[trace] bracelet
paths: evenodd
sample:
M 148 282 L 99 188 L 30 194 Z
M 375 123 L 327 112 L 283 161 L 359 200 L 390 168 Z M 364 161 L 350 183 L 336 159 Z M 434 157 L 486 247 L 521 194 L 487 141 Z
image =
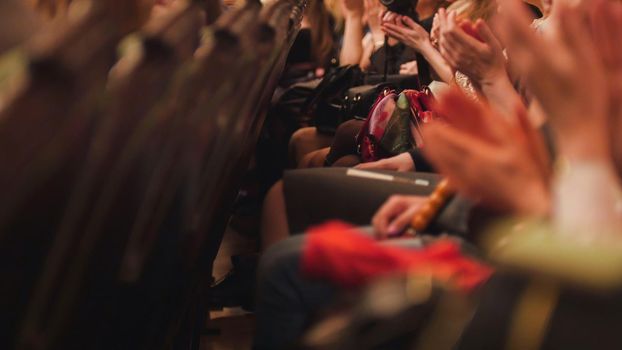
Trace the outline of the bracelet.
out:
M 443 206 L 444 206 L 454 193 L 454 190 L 451 188 L 447 179 L 443 179 L 436 187 L 432 193 L 428 197 L 425 202 L 413 217 L 411 221 L 411 228 L 416 232 L 420 232 L 427 228 L 431 222 Z

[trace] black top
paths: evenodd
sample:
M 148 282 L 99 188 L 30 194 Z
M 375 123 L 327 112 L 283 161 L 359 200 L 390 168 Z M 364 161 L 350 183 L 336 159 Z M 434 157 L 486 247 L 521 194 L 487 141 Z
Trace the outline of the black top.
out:
M 312 44 L 311 29 L 304 28 L 299 31 L 297 36 L 290 50 L 286 61 L 288 65 L 295 64 L 306 63 L 313 62 L 312 49 Z
M 399 74 L 400 66 L 405 63 L 415 60 L 417 60 L 420 80 L 422 85 L 428 85 L 432 81 L 430 65 L 421 54 L 417 53 L 413 48 L 408 47 L 401 43 L 396 44 L 398 45 L 390 46 L 389 45 L 388 52 L 389 61 L 387 74 Z M 385 58 L 385 52 L 386 48 L 383 46 L 372 53 L 371 60 L 371 66 L 370 71 L 373 73 L 384 74 Z M 433 16 L 422 21 L 416 21 L 429 33 L 431 30 L 433 20 Z

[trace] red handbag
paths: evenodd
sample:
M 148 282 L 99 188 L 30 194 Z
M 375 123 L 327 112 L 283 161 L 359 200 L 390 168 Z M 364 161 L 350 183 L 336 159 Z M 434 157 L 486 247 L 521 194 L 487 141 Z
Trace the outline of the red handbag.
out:
M 390 157 L 410 150 L 414 148 L 423 146 L 423 138 L 420 131 L 422 125 L 436 119 L 435 114 L 430 110 L 433 102 L 433 97 L 428 88 L 422 90 L 404 90 L 399 96 L 394 90 L 386 90 L 380 94 L 371 109 L 357 137 L 358 151 L 363 162 L 371 162 Z

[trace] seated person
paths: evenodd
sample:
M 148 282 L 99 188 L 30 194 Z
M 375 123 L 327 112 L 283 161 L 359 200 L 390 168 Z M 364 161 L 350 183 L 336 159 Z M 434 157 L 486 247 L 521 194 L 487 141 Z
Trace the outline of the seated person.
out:
M 415 52 L 419 55 L 418 62 L 425 62 L 425 71 L 429 72 L 428 64 L 443 83 L 457 84 L 472 95 L 481 94 L 490 95 L 494 98 L 513 89 L 506 79 L 497 78 L 501 70 L 505 70 L 501 48 L 485 23 L 491 19 L 495 11 L 494 1 L 471 1 L 463 0 L 450 5 L 447 12 L 442 8 L 435 12 L 433 31 L 429 34 L 430 28 L 426 29 L 408 17 L 389 12 L 384 14 L 381 26 L 383 32 Z M 301 129 L 295 133 L 289 145 L 296 154 L 298 168 L 317 167 L 325 165 L 352 166 L 360 162 L 357 158 L 357 145 L 352 142 L 364 123 L 358 120 L 351 120 L 342 124 L 338 129 L 330 149 L 326 148 L 311 152 L 308 146 L 302 148 L 301 144 L 309 144 L 309 140 L 325 138 L 313 128 Z M 495 65 L 496 70 L 488 69 L 487 76 L 482 76 L 478 66 L 472 64 L 474 53 L 479 55 L 491 65 Z M 459 21 L 477 19 L 483 22 L 469 32 L 459 26 Z M 476 37 L 482 36 L 488 45 L 483 49 L 477 46 L 476 38 L 468 38 L 469 33 Z M 420 81 L 427 86 L 431 81 L 426 78 Z M 457 54 L 463 55 L 459 62 Z M 471 67 L 465 66 L 468 61 Z M 457 47 L 461 51 L 455 52 Z M 502 94 L 497 93 L 500 89 Z
M 471 31 L 479 32 L 484 43 L 466 34 L 465 30 L 455 25 L 455 16 L 445 21 L 451 28 L 443 30 L 443 36 L 458 37 L 452 43 L 456 64 L 482 86 L 481 91 L 482 98 L 487 98 L 490 104 L 505 113 L 513 108 L 520 100 L 509 79 L 506 69 L 501 46 L 484 21 L 477 21 Z M 324 179 L 317 174 L 338 174 L 339 170 L 324 169 L 315 171 L 311 170 L 306 172 L 296 171 L 286 173 L 282 183 L 277 183 L 269 192 L 265 202 L 262 220 L 262 236 L 264 247 L 278 240 L 288 236 L 288 232 L 296 232 L 288 228 L 288 221 L 297 231 L 307 228 L 298 226 L 293 218 L 299 212 L 303 217 L 315 215 L 324 211 L 318 203 L 314 206 L 309 204 L 314 202 L 311 198 L 318 197 L 318 201 L 325 203 L 332 202 L 339 193 L 340 187 L 350 180 L 346 177 L 341 178 L 339 186 L 334 187 L 334 191 L 326 192 L 317 191 Z M 419 150 L 415 150 L 409 154 L 405 154 L 376 162 L 358 166 L 363 169 L 376 169 L 400 171 L 429 170 Z M 354 134 L 349 137 L 340 137 L 335 140 L 336 143 L 344 140 L 346 147 L 336 147 L 333 151 L 348 149 L 348 142 L 354 148 Z M 337 160 L 341 157 L 347 156 L 347 152 L 339 156 L 333 152 L 328 154 L 329 160 Z M 308 194 L 307 201 L 296 201 L 297 195 Z M 314 188 L 314 193 L 296 193 L 306 188 Z M 377 200 L 365 213 L 375 210 L 378 206 Z M 382 192 L 385 194 L 378 201 L 386 199 L 390 192 Z M 350 194 L 346 191 L 341 190 L 346 199 Z M 369 188 L 361 187 L 358 191 L 364 192 Z M 410 189 L 405 189 L 399 193 L 409 193 Z M 399 31 L 406 27 L 393 26 Z M 479 52 L 478 56 L 473 56 L 471 52 Z M 540 127 L 534 120 L 533 125 Z M 337 164 L 340 165 L 356 165 L 352 164 Z
M 550 37 L 540 38 L 528 29 L 528 22 L 519 1 L 508 1 L 499 29 L 511 57 L 531 58 L 512 62 L 546 113 L 557 140 L 559 158 L 571 164 L 570 170 L 557 169 L 558 173 L 554 177 L 543 141 L 528 120 L 525 108 L 517 104 L 511 114 L 468 99 L 461 92 L 452 91 L 442 96 L 437 108 L 449 121 L 447 125 L 431 125 L 424 131 L 430 145 L 424 150 L 428 158 L 450 182 L 460 194 L 495 210 L 517 216 L 549 217 L 559 233 L 569 234 L 568 239 L 608 240 L 613 235 L 619 235 L 622 228 L 622 214 L 616 210 L 622 197 L 619 149 L 622 142 L 610 132 L 622 120 L 619 83 L 616 79 L 622 71 L 622 50 L 614 48 L 615 37 L 622 35 L 615 25 L 593 30 L 593 36 L 583 29 L 584 24 L 581 10 L 561 6 L 558 14 L 569 21 L 551 23 L 558 29 Z M 261 269 L 257 312 L 258 326 L 256 348 L 278 349 L 296 340 L 310 321 L 311 315 L 334 300 L 335 287 L 320 281 L 307 280 L 298 269 L 304 236 L 297 236 L 275 245 L 264 256 Z M 376 214 L 372 221 L 377 234 L 382 238 L 393 229 L 401 230 L 403 216 L 411 217 L 422 203 L 415 196 L 389 200 Z M 595 15 L 590 16 L 590 26 L 597 29 L 601 20 L 611 23 L 622 20 L 622 5 L 601 1 Z M 590 178 L 586 186 L 576 186 L 583 175 Z M 585 115 L 590 115 L 591 124 L 583 123 Z M 561 55 L 568 59 L 562 69 Z M 565 89 L 550 89 L 551 84 Z M 544 50 L 554 45 L 556 50 Z
M 388 49 L 384 50 L 384 43 L 385 33 L 381 26 L 381 15 L 387 10 L 376 0 L 344 0 L 341 5 L 345 20 L 345 30 L 339 61 L 341 65 L 358 64 L 364 71 L 377 74 L 383 74 L 385 69 L 385 53 L 389 54 L 389 60 L 387 64 L 388 74 L 418 74 L 422 84 L 428 85 L 432 80 L 432 75 L 426 58 L 415 49 L 392 38 L 388 40 Z M 323 166 L 323 158 L 327 151 L 317 152 L 321 155 L 310 155 L 311 152 L 330 146 L 335 137 L 317 132 L 316 127 L 306 127 L 298 130 L 293 134 L 290 143 L 290 157 L 293 165 L 304 168 L 312 166 Z M 439 8 L 446 5 L 445 1 L 433 0 L 426 0 L 417 2 L 415 17 L 420 18 L 422 27 L 412 21 L 413 24 L 429 32 L 432 26 L 432 18 Z M 360 122 L 354 120 L 345 123 L 340 134 L 346 133 L 350 134 L 360 126 Z M 370 33 L 364 35 L 364 21 L 366 17 Z

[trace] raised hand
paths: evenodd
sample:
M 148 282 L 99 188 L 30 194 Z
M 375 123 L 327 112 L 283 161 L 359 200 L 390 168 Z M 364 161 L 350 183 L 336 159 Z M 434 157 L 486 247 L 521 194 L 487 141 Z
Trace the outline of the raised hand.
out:
M 622 38 L 622 3 L 602 0 L 595 0 L 590 7 L 591 13 L 591 29 L 595 46 L 604 66 L 608 82 L 609 96 L 610 135 L 613 157 L 620 177 L 622 177 L 622 140 L 619 136 L 619 131 L 622 130 L 622 45 L 620 45 L 620 38 Z
M 444 58 L 454 69 L 458 70 L 466 75 L 474 82 L 479 85 L 490 84 L 500 77 L 504 79 L 507 75 L 505 64 L 505 60 L 501 45 L 486 23 L 481 19 L 473 23 L 467 20 L 461 22 L 457 25 L 454 14 L 450 14 L 444 22 L 445 26 L 440 29 L 439 49 Z
M 423 133 L 426 140 L 426 146 L 423 150 L 428 159 L 452 184 L 462 194 L 502 211 L 522 215 L 547 215 L 550 209 L 550 197 L 549 190 L 550 168 L 547 153 L 542 139 L 537 131 L 528 122 L 524 108 L 519 104 L 514 115 L 514 120 L 508 120 L 483 103 L 473 101 L 455 88 L 440 96 L 435 110 L 447 120 L 448 124 L 432 123 L 424 128 Z
M 432 68 L 445 83 L 453 82 L 454 72 L 431 42 L 430 37 L 426 30 L 407 16 L 400 16 L 388 11 L 383 18 L 382 30 L 389 36 L 398 40 L 404 44 L 413 48 L 423 55 Z
M 362 18 L 365 10 L 363 0 L 341 0 L 341 7 L 343 15 L 346 19 L 355 17 L 358 18 Z
M 427 46 L 431 46 L 429 34 L 425 30 L 425 29 L 411 19 L 410 17 L 397 15 L 388 11 L 383 18 L 382 29 L 386 34 L 398 40 L 407 46 L 409 46 L 419 51 L 423 50 Z
M 610 157 L 608 108 L 610 104 L 607 75 L 599 56 L 597 47 L 590 34 L 587 15 L 580 7 L 570 7 L 563 2 L 555 2 L 550 21 L 550 29 L 545 36 L 538 36 L 530 27 L 530 18 L 520 0 L 503 0 L 496 28 L 507 48 L 511 63 L 519 74 L 525 79 L 527 86 L 541 104 L 553 127 L 561 153 L 570 158 L 603 159 Z
M 385 9 L 379 0 L 364 0 L 364 6 L 365 16 L 370 30 L 375 40 L 382 40 L 383 34 L 381 27 L 381 20 L 383 13 Z

